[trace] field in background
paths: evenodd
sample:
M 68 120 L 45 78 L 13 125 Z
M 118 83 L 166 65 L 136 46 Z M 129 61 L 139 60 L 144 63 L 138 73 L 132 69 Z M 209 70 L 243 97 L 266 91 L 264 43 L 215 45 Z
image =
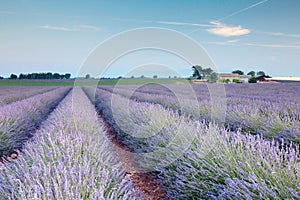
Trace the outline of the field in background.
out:
M 76 86 L 94 86 L 98 84 L 99 85 L 112 85 L 121 84 L 125 85 L 140 84 L 154 83 L 161 84 L 170 84 L 183 83 L 190 82 L 186 79 L 180 78 L 170 78 L 172 79 L 164 78 L 159 78 L 155 79 L 147 78 L 142 79 L 137 78 L 135 79 L 131 79 L 127 78 L 129 79 L 114 79 L 96 80 L 88 79 L 90 80 L 81 79 L 77 79 L 76 84 Z M 73 86 L 74 84 L 74 80 L 67 80 L 63 81 L 59 80 L 50 81 L 40 80 L 33 81 L 29 80 L 0 80 L 0 86 Z

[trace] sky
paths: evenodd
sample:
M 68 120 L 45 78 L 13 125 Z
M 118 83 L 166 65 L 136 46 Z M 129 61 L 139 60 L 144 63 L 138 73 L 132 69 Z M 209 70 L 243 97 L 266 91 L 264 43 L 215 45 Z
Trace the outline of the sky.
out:
M 12 73 L 48 72 L 71 73 L 74 78 L 78 75 L 84 62 L 99 44 L 120 33 L 138 28 L 153 27 L 163 28 L 176 31 L 197 42 L 205 51 L 215 65 L 218 72 L 230 72 L 238 68 L 245 72 L 262 70 L 272 76 L 300 76 L 300 0 L 214 0 L 206 1 L 194 0 L 150 1 L 146 0 L 100 1 L 54 0 L 50 1 L 30 0 L 0 0 L 0 76 L 8 76 Z M 155 74 L 161 76 L 176 75 L 176 73 L 167 73 L 167 70 L 158 70 L 164 66 L 168 66 L 183 76 L 190 76 L 192 72 L 190 63 L 169 52 L 145 49 L 122 56 L 113 62 L 101 76 L 113 77 L 118 76 L 135 76 Z M 121 44 L 115 44 L 115 49 L 122 48 Z M 90 72 L 92 76 L 98 76 L 97 72 Z M 158 38 L 163 41 L 169 38 Z M 134 39 L 126 42 L 135 42 Z M 201 65 L 203 63 L 192 63 Z

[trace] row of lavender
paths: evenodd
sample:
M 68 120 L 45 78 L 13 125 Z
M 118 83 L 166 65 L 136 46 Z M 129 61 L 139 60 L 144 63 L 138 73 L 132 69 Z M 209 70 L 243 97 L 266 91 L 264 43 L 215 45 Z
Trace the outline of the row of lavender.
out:
M 25 99 L 35 95 L 41 94 L 55 89 L 58 87 L 54 87 L 48 86 L 47 87 L 39 86 L 26 87 L 22 86 L 18 87 L 11 86 L 9 87 L 1 87 L 0 94 L 0 106 L 1 106 Z
M 252 134 L 259 134 L 266 138 L 274 138 L 278 141 L 283 138 L 288 141 L 300 143 L 300 91 L 300 84 L 272 84 L 260 85 L 254 84 L 254 86 L 246 85 L 242 85 L 226 86 L 226 92 L 227 110 L 224 125 L 232 130 L 242 129 L 243 132 L 248 132 Z M 185 116 L 190 117 L 195 120 L 211 120 L 212 116 L 210 95 L 206 85 L 192 85 L 197 99 L 191 97 L 190 91 L 184 91 L 181 85 L 158 86 L 152 85 L 147 87 L 143 87 L 133 92 L 132 88 L 121 86 L 116 88 L 105 86 L 100 88 L 113 92 L 113 91 L 126 97 L 138 100 L 139 101 L 159 104 L 166 108 L 176 111 Z M 217 107 L 218 105 L 213 105 Z
M 98 89 L 96 93 L 95 103 L 99 111 L 118 134 L 118 138 L 135 152 L 136 160 L 138 164 L 148 170 L 152 169 L 160 172 L 160 180 L 164 183 L 166 191 L 171 199 L 197 199 L 201 198 L 248 199 L 287 199 L 300 198 L 300 174 L 299 149 L 291 146 L 284 148 L 279 148 L 284 141 L 279 142 L 265 140 L 260 137 L 226 130 L 213 124 L 189 119 L 159 105 L 131 100 L 104 90 Z M 92 89 L 85 88 L 89 96 L 93 95 Z M 191 142 L 190 138 L 194 138 L 192 144 L 186 148 L 185 144 Z
M 0 199 L 64 199 L 68 200 L 77 199 L 139 199 L 132 187 L 123 175 L 123 170 L 120 163 L 116 159 L 113 150 L 108 140 L 105 136 L 103 125 L 99 120 L 93 106 L 87 97 L 80 88 L 74 88 L 72 93 L 69 94 L 50 115 L 32 139 L 27 142 L 19 156 L 19 158 L 11 163 L 0 164 Z
M 0 156 L 9 154 L 16 149 L 20 148 L 25 141 L 32 136 L 32 135 L 41 123 L 65 96 L 71 88 L 69 87 L 62 87 L 45 93 L 41 94 L 19 101 L 0 107 Z

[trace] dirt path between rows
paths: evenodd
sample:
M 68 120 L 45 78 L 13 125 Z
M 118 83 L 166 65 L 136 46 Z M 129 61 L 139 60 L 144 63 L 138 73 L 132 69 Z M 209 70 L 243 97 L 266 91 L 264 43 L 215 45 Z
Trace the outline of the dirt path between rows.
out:
M 113 145 L 113 148 L 118 158 L 123 165 L 126 171 L 124 176 L 128 176 L 133 183 L 136 188 L 143 193 L 143 198 L 146 200 L 168 200 L 166 193 L 161 189 L 162 185 L 158 182 L 158 178 L 154 172 L 146 172 L 148 173 L 141 172 L 134 162 L 134 154 L 130 152 L 129 148 L 125 146 L 122 142 L 117 139 L 117 133 L 115 133 L 105 119 L 100 115 L 98 117 L 102 120 L 106 130 L 107 135 Z

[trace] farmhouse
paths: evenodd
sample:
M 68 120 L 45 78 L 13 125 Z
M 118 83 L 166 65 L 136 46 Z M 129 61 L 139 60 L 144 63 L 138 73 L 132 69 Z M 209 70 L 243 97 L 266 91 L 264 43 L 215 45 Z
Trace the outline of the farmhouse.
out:
M 248 75 L 231 74 L 225 73 L 220 73 L 219 76 L 219 82 L 224 83 L 230 83 L 237 82 L 244 83 L 248 83 L 248 80 L 252 77 Z
M 224 82 L 231 83 L 234 81 L 232 80 L 239 79 L 239 76 L 241 75 L 237 74 L 231 74 L 225 73 L 221 73 L 217 75 L 219 76 L 219 82 Z
M 257 78 L 257 82 L 268 82 L 271 77 L 267 75 L 261 75 L 263 76 L 258 76 Z

